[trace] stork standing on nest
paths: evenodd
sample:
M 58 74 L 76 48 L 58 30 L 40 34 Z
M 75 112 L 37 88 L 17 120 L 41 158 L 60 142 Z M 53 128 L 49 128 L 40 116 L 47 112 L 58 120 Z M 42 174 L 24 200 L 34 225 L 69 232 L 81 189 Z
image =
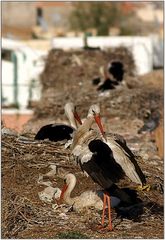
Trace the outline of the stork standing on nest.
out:
M 102 226 L 104 223 L 104 218 L 106 201 L 108 205 L 109 219 L 109 230 L 112 230 L 111 216 L 110 203 L 110 195 L 118 197 L 121 201 L 127 205 L 134 204 L 130 196 L 115 184 L 126 175 L 131 181 L 136 183 L 142 186 L 147 183 L 145 177 L 137 163 L 135 157 L 131 151 L 126 145 L 125 141 L 121 137 L 121 139 L 112 134 L 106 135 L 103 129 L 100 117 L 100 109 L 98 105 L 92 105 L 89 110 L 87 118 L 75 133 L 72 145 L 72 153 L 79 164 L 82 170 L 86 172 L 96 182 L 105 190 L 104 196 L 103 207 Z M 99 132 L 96 130 L 90 128 L 94 122 L 96 122 L 100 130 Z
M 77 129 L 78 125 L 78 124 L 82 124 L 81 120 L 78 115 L 76 109 L 76 108 L 73 103 L 69 102 L 64 106 L 66 116 L 67 116 L 70 123 L 70 126 L 65 124 L 57 124 L 59 123 L 53 124 L 49 124 L 42 127 L 41 128 L 38 132 L 35 137 L 36 140 L 41 140 L 48 139 L 51 141 L 56 141 L 54 142 L 65 140 L 65 139 L 68 140 L 72 139 L 72 135 L 75 129 Z

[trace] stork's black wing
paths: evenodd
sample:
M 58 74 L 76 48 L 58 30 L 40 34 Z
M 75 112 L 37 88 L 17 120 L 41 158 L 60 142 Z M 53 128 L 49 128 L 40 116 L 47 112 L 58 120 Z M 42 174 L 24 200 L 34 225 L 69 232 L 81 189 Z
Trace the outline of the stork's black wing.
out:
M 90 160 L 81 164 L 82 169 L 86 171 L 93 179 L 96 182 L 104 188 L 104 189 L 110 187 L 113 183 L 117 182 L 124 177 L 124 173 L 120 165 L 114 160 L 112 151 L 111 150 L 108 145 L 103 142 L 102 141 L 97 139 L 98 140 L 92 140 L 89 144 L 89 150 L 94 153 L 93 154 Z
M 41 127 L 41 128 L 38 132 L 35 137 L 35 139 L 40 140 L 49 139 L 51 141 L 57 141 L 68 140 L 72 138 L 71 135 L 73 133 L 74 129 L 70 126 L 63 124 L 51 124 Z

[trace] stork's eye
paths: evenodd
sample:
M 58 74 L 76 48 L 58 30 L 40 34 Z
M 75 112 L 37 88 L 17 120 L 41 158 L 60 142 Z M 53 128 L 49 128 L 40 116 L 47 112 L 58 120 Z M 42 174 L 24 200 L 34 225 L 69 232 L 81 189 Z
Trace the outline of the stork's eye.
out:
M 66 183 L 66 179 L 64 179 L 64 183 Z
M 92 110 L 93 114 L 95 114 L 95 112 L 96 111 Z

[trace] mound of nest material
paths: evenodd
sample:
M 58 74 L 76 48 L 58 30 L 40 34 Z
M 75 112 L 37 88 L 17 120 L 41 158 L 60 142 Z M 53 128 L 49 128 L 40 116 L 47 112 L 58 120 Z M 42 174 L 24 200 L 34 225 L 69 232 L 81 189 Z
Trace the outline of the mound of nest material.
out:
M 101 221 L 101 212 L 92 208 L 82 213 L 73 211 L 65 205 L 57 206 L 55 200 L 49 203 L 44 202 L 39 199 L 38 193 L 44 190 L 45 186 L 38 180 L 42 174 L 45 182 L 51 182 L 53 187 L 57 187 L 61 189 L 63 184 L 63 175 L 69 172 L 75 174 L 77 178 L 77 185 L 73 192 L 72 197 L 76 196 L 87 190 L 95 190 L 101 188 L 92 181 L 90 177 L 84 176 L 79 166 L 75 165 L 74 161 L 70 157 L 70 149 L 65 149 L 62 143 L 54 143 L 46 140 L 28 143 L 19 136 L 3 135 L 2 138 L 2 238 L 8 238 L 27 239 L 31 238 L 35 239 L 42 238 L 50 239 L 58 238 L 58 234 L 66 233 L 70 232 L 74 233 L 85 234 L 87 238 L 109 238 L 110 236 L 114 238 L 121 238 L 124 236 L 127 238 L 153 238 L 163 238 L 163 161 L 156 155 L 157 151 L 153 142 L 147 137 L 133 137 L 130 135 L 127 142 L 136 155 L 138 153 L 138 162 L 147 177 L 147 181 L 152 187 L 151 192 L 138 192 L 138 197 L 142 200 L 143 204 L 127 211 L 127 215 L 122 216 L 112 208 L 113 224 L 115 229 L 112 233 L 93 230 L 93 226 Z M 52 176 L 47 176 L 52 164 L 57 166 L 57 173 Z M 126 183 L 124 179 L 120 184 L 121 187 L 126 187 Z
M 161 109 L 160 102 L 163 101 L 163 92 L 157 91 L 152 86 L 148 85 L 137 76 L 134 61 L 131 53 L 125 48 L 114 48 L 107 51 L 94 50 L 74 51 L 50 50 L 46 63 L 45 69 L 41 76 L 42 94 L 41 100 L 37 105 L 35 109 L 34 117 L 25 128 L 25 131 L 37 132 L 41 126 L 47 123 L 53 123 L 59 120 L 65 120 L 63 107 L 67 101 L 73 101 L 78 107 L 81 117 L 86 117 L 90 105 L 94 103 L 100 103 L 101 111 L 102 115 L 106 118 L 118 117 L 128 119 L 138 118 L 143 119 L 147 111 L 150 111 L 151 106 L 155 109 Z M 109 66 L 107 65 L 112 61 L 119 61 L 123 64 L 124 74 L 122 83 L 114 89 L 107 91 L 109 93 L 100 95 L 96 88 L 99 87 L 92 84 L 92 80 L 95 78 L 100 77 L 100 68 Z

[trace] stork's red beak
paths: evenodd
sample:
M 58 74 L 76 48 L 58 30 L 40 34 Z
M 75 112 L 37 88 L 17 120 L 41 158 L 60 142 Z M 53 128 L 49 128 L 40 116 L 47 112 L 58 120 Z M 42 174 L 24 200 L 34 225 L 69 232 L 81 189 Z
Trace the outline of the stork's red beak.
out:
M 82 125 L 82 122 L 77 112 L 75 110 L 74 112 L 74 116 L 76 120 L 77 120 L 80 125 Z
M 100 115 L 99 114 L 95 114 L 97 115 L 94 115 L 95 121 L 97 124 L 105 140 L 106 141 L 107 141 L 103 127 L 101 121 Z
M 59 201 L 59 203 L 61 203 L 63 199 L 64 194 L 68 187 L 67 183 L 66 185 L 65 183 L 62 189 Z

